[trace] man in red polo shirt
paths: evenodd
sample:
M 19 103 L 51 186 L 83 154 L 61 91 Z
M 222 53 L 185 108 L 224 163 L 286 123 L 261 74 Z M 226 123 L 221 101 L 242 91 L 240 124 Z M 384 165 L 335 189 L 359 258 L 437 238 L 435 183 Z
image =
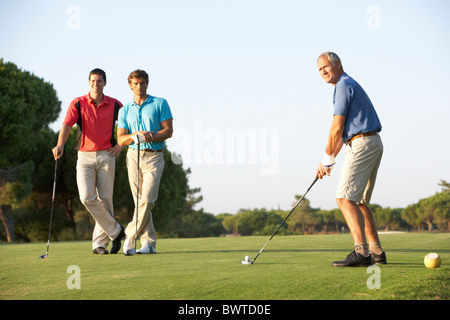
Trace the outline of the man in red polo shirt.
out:
M 106 73 L 100 69 L 93 69 L 89 75 L 90 93 L 74 99 L 68 109 L 59 135 L 57 144 L 52 150 L 55 160 L 61 157 L 64 151 L 64 146 L 73 125 L 77 122 L 78 135 L 77 148 L 78 152 L 77 169 L 77 184 L 81 201 L 96 222 L 93 234 L 93 254 L 108 254 L 107 247 L 110 241 L 114 241 L 110 253 L 117 253 L 121 246 L 121 240 L 124 236 L 124 228 L 119 225 L 114 218 L 113 197 L 113 189 L 115 173 L 115 160 L 123 149 L 118 145 L 114 136 L 114 127 L 117 116 L 122 104 L 117 100 L 103 94 L 103 90 L 106 83 Z

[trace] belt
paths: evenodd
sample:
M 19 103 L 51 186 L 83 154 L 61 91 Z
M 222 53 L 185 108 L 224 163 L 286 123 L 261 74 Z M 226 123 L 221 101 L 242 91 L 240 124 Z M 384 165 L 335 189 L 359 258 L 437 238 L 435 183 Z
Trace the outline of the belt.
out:
M 163 149 L 156 150 L 150 149 L 140 149 L 140 151 L 149 152 L 163 152 Z
M 344 143 L 347 145 L 348 145 L 354 140 L 358 138 L 364 137 L 367 136 L 377 135 L 377 132 L 370 132 L 366 133 L 358 134 L 349 139 Z

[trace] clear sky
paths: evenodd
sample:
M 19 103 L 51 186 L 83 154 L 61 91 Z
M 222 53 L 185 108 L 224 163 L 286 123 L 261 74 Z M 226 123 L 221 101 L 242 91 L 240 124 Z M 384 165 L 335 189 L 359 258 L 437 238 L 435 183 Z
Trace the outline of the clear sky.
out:
M 333 110 L 332 99 L 334 87 L 324 82 L 318 73 L 316 59 L 323 51 L 335 51 L 341 58 L 345 71 L 362 85 L 373 102 L 383 126 L 381 134 L 385 149 L 372 202 L 387 207 L 404 207 L 441 190 L 438 184 L 441 179 L 450 181 L 449 123 L 450 119 L 450 18 L 450 2 L 446 0 L 384 0 L 258 1 L 238 0 L 90 1 L 0 0 L 0 56 L 53 84 L 62 103 L 62 112 L 52 128 L 58 132 L 71 99 L 88 93 L 88 72 L 97 66 L 108 73 L 105 93 L 127 103 L 133 98 L 127 83 L 128 74 L 137 68 L 146 70 L 150 76 L 149 94 L 166 98 L 174 115 L 174 135 L 167 143 L 169 150 L 181 154 L 184 168 L 191 168 L 190 187 L 200 187 L 204 199 L 198 206 L 211 213 L 235 213 L 241 208 L 290 209 L 296 194 L 302 194 L 312 181 L 325 149 Z M 307 196 L 313 207 L 325 209 L 337 208 L 334 197 L 344 156 L 342 151 L 331 176 L 317 183 Z

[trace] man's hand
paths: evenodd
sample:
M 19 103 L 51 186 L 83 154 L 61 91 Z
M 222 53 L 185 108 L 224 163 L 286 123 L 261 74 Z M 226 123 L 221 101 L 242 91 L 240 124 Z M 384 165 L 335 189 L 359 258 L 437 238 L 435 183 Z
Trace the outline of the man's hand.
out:
M 115 146 L 108 149 L 108 153 L 109 152 L 111 157 L 113 157 L 113 155 L 116 159 L 117 158 L 123 149 L 123 147 L 120 147 L 119 144 L 116 144 Z
M 145 143 L 145 142 L 149 143 L 154 141 L 153 134 L 154 132 L 143 131 L 139 131 L 134 133 L 133 132 L 132 139 L 136 144 L 141 143 Z
M 135 144 L 141 143 L 145 143 L 146 141 L 145 137 L 141 134 L 133 134 L 132 136 L 132 140 L 133 140 Z
M 316 173 L 316 177 L 318 177 L 321 179 L 322 179 L 324 175 L 330 175 L 332 169 L 335 163 L 335 160 L 334 155 L 331 155 L 325 154 L 321 164 L 319 166 Z
M 64 150 L 64 146 L 55 146 L 52 150 L 53 156 L 54 154 L 54 159 L 56 160 L 62 157 Z

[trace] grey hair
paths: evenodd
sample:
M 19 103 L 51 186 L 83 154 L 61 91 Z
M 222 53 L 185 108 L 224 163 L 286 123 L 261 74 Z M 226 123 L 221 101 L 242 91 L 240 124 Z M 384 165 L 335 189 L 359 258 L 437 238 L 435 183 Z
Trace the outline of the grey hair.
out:
M 338 61 L 341 62 L 341 66 L 342 68 L 342 64 L 341 60 L 337 54 L 333 52 L 328 51 L 321 54 L 318 59 L 322 57 L 327 57 L 329 61 L 334 65 L 332 66 L 336 66 L 336 64 Z

